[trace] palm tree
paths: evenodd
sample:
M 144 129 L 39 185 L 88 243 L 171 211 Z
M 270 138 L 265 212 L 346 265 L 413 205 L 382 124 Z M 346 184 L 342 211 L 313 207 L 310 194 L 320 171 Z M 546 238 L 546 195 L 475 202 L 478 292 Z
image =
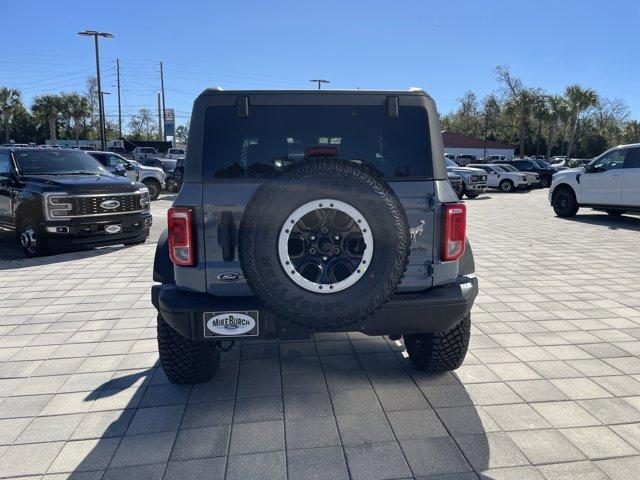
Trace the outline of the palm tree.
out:
M 494 70 L 497 79 L 502 86 L 502 91 L 506 98 L 506 111 L 516 117 L 518 126 L 519 152 L 520 157 L 524 157 L 525 141 L 526 133 L 534 102 L 540 96 L 540 92 L 536 90 L 525 88 L 521 80 L 511 74 L 508 66 L 504 65 L 499 65 Z
M 527 89 L 522 89 L 514 91 L 506 103 L 506 111 L 512 114 L 517 120 L 517 127 L 519 143 L 519 156 L 524 158 L 526 134 L 534 102 L 536 98 L 536 94 L 534 91 Z
M 548 110 L 549 114 L 548 119 L 549 124 L 548 129 L 548 135 L 546 157 L 547 161 L 550 158 L 555 136 L 555 132 L 558 125 L 558 121 L 566 117 L 568 110 L 567 105 L 563 97 L 558 95 L 550 95 L 547 99 Z M 564 133 L 562 141 L 564 143 Z
M 624 128 L 624 141 L 630 143 L 640 143 L 640 121 L 632 120 L 627 122 Z
M 32 109 L 33 115 L 42 123 L 48 123 L 49 128 L 50 138 L 54 144 L 57 140 L 56 131 L 56 124 L 58 115 L 64 111 L 64 105 L 60 96 L 56 95 L 43 95 L 34 98 Z
M 535 155 L 538 156 L 540 149 L 540 145 L 542 137 L 542 128 L 543 124 L 549 120 L 551 114 L 549 104 L 548 98 L 550 98 L 545 94 L 540 94 L 535 100 L 533 106 L 533 117 L 537 122 L 536 144 Z
M 61 94 L 64 106 L 64 112 L 67 117 L 73 120 L 73 125 L 76 143 L 78 146 L 80 135 L 85 119 L 91 115 L 91 109 L 89 101 L 86 97 L 75 92 L 67 94 Z
M 10 121 L 13 111 L 21 105 L 21 94 L 19 90 L 3 87 L 0 90 L 0 113 L 4 125 L 5 135 L 5 140 L 8 144 L 11 140 L 10 125 Z
M 575 84 L 566 87 L 565 93 L 570 111 L 571 130 L 569 143 L 567 151 L 567 158 L 570 158 L 573 148 L 574 143 L 576 139 L 579 126 L 579 121 L 581 113 L 587 109 L 598 104 L 598 94 L 592 89 L 580 87 L 582 86 Z

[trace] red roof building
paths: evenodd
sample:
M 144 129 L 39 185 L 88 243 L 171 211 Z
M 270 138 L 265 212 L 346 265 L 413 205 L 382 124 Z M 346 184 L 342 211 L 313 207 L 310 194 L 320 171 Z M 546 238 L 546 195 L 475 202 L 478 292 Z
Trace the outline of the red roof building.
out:
M 505 157 L 510 157 L 514 156 L 515 146 L 488 140 L 486 142 L 482 139 L 467 135 L 449 132 L 443 132 L 444 152 L 456 155 L 465 154 L 472 154 L 479 158 L 492 155 L 501 155 Z

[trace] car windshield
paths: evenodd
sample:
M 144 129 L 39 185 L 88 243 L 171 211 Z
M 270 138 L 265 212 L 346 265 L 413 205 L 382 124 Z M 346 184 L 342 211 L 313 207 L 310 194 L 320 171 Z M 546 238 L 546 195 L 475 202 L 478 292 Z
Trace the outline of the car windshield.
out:
M 552 166 L 543 160 L 535 159 L 532 161 L 537 164 L 540 168 L 548 168 Z
M 516 172 L 518 172 L 518 170 L 514 167 L 511 165 L 500 165 L 500 167 L 507 171 Z
M 493 168 L 498 171 L 502 172 L 506 172 L 507 170 L 501 166 L 499 165 L 493 165 Z
M 209 178 L 265 178 L 292 163 L 316 156 L 335 156 L 376 170 L 387 177 L 432 177 L 431 149 L 428 134 L 429 128 L 426 110 L 422 107 L 400 106 L 398 117 L 389 117 L 386 105 L 299 105 L 293 106 L 273 105 L 251 106 L 249 116 L 245 118 L 237 116 L 237 106 L 222 106 L 209 108 L 206 114 L 203 156 L 206 160 L 205 169 Z
M 446 163 L 447 167 L 460 167 L 454 161 L 450 159 L 446 159 Z
M 96 160 L 90 155 L 84 152 L 77 150 L 28 150 L 15 152 L 15 157 L 20 172 L 25 175 L 110 175 L 108 171 Z

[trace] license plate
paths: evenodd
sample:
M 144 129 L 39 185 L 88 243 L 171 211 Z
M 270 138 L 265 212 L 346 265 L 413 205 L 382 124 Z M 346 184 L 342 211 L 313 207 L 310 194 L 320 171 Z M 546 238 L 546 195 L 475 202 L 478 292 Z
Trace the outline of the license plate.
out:
M 110 225 L 106 225 L 104 228 L 105 233 L 108 234 L 115 234 L 119 233 L 123 230 L 122 229 L 121 225 L 117 224 L 114 224 Z
M 259 311 L 239 311 L 235 312 L 229 311 L 224 312 L 205 312 L 203 315 L 204 338 L 224 337 L 255 336 L 259 335 Z

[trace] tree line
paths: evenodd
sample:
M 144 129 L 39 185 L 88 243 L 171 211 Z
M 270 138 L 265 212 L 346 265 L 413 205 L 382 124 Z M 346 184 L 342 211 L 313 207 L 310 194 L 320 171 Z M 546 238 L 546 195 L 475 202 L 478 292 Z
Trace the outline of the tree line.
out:
M 96 77 L 87 77 L 86 92 L 62 92 L 58 94 L 46 94 L 34 97 L 31 107 L 27 108 L 24 104 L 20 90 L 8 87 L 0 87 L 0 138 L 3 142 L 30 143 L 43 144 L 47 138 L 55 143 L 58 138 L 66 138 L 94 140 L 100 139 L 99 109 Z M 157 140 L 159 131 L 157 119 L 149 109 L 142 108 L 135 114 L 130 116 L 125 125 L 123 135 L 130 140 Z M 118 139 L 120 135 L 117 119 L 107 117 L 105 121 L 106 139 Z M 178 135 L 186 136 L 186 129 L 178 127 L 176 134 L 178 142 L 187 141 Z
M 508 66 L 497 66 L 494 71 L 500 88 L 480 100 L 474 92 L 468 91 L 459 100 L 459 107 L 441 118 L 443 130 L 463 134 L 516 146 L 516 155 L 544 155 L 548 158 L 554 155 L 565 155 L 571 158 L 591 158 L 616 145 L 624 143 L 640 143 L 640 122 L 631 119 L 628 106 L 622 100 L 605 98 L 592 89 L 575 84 L 567 86 L 562 95 L 550 94 L 539 88 L 525 86 L 522 80 L 512 74 Z

